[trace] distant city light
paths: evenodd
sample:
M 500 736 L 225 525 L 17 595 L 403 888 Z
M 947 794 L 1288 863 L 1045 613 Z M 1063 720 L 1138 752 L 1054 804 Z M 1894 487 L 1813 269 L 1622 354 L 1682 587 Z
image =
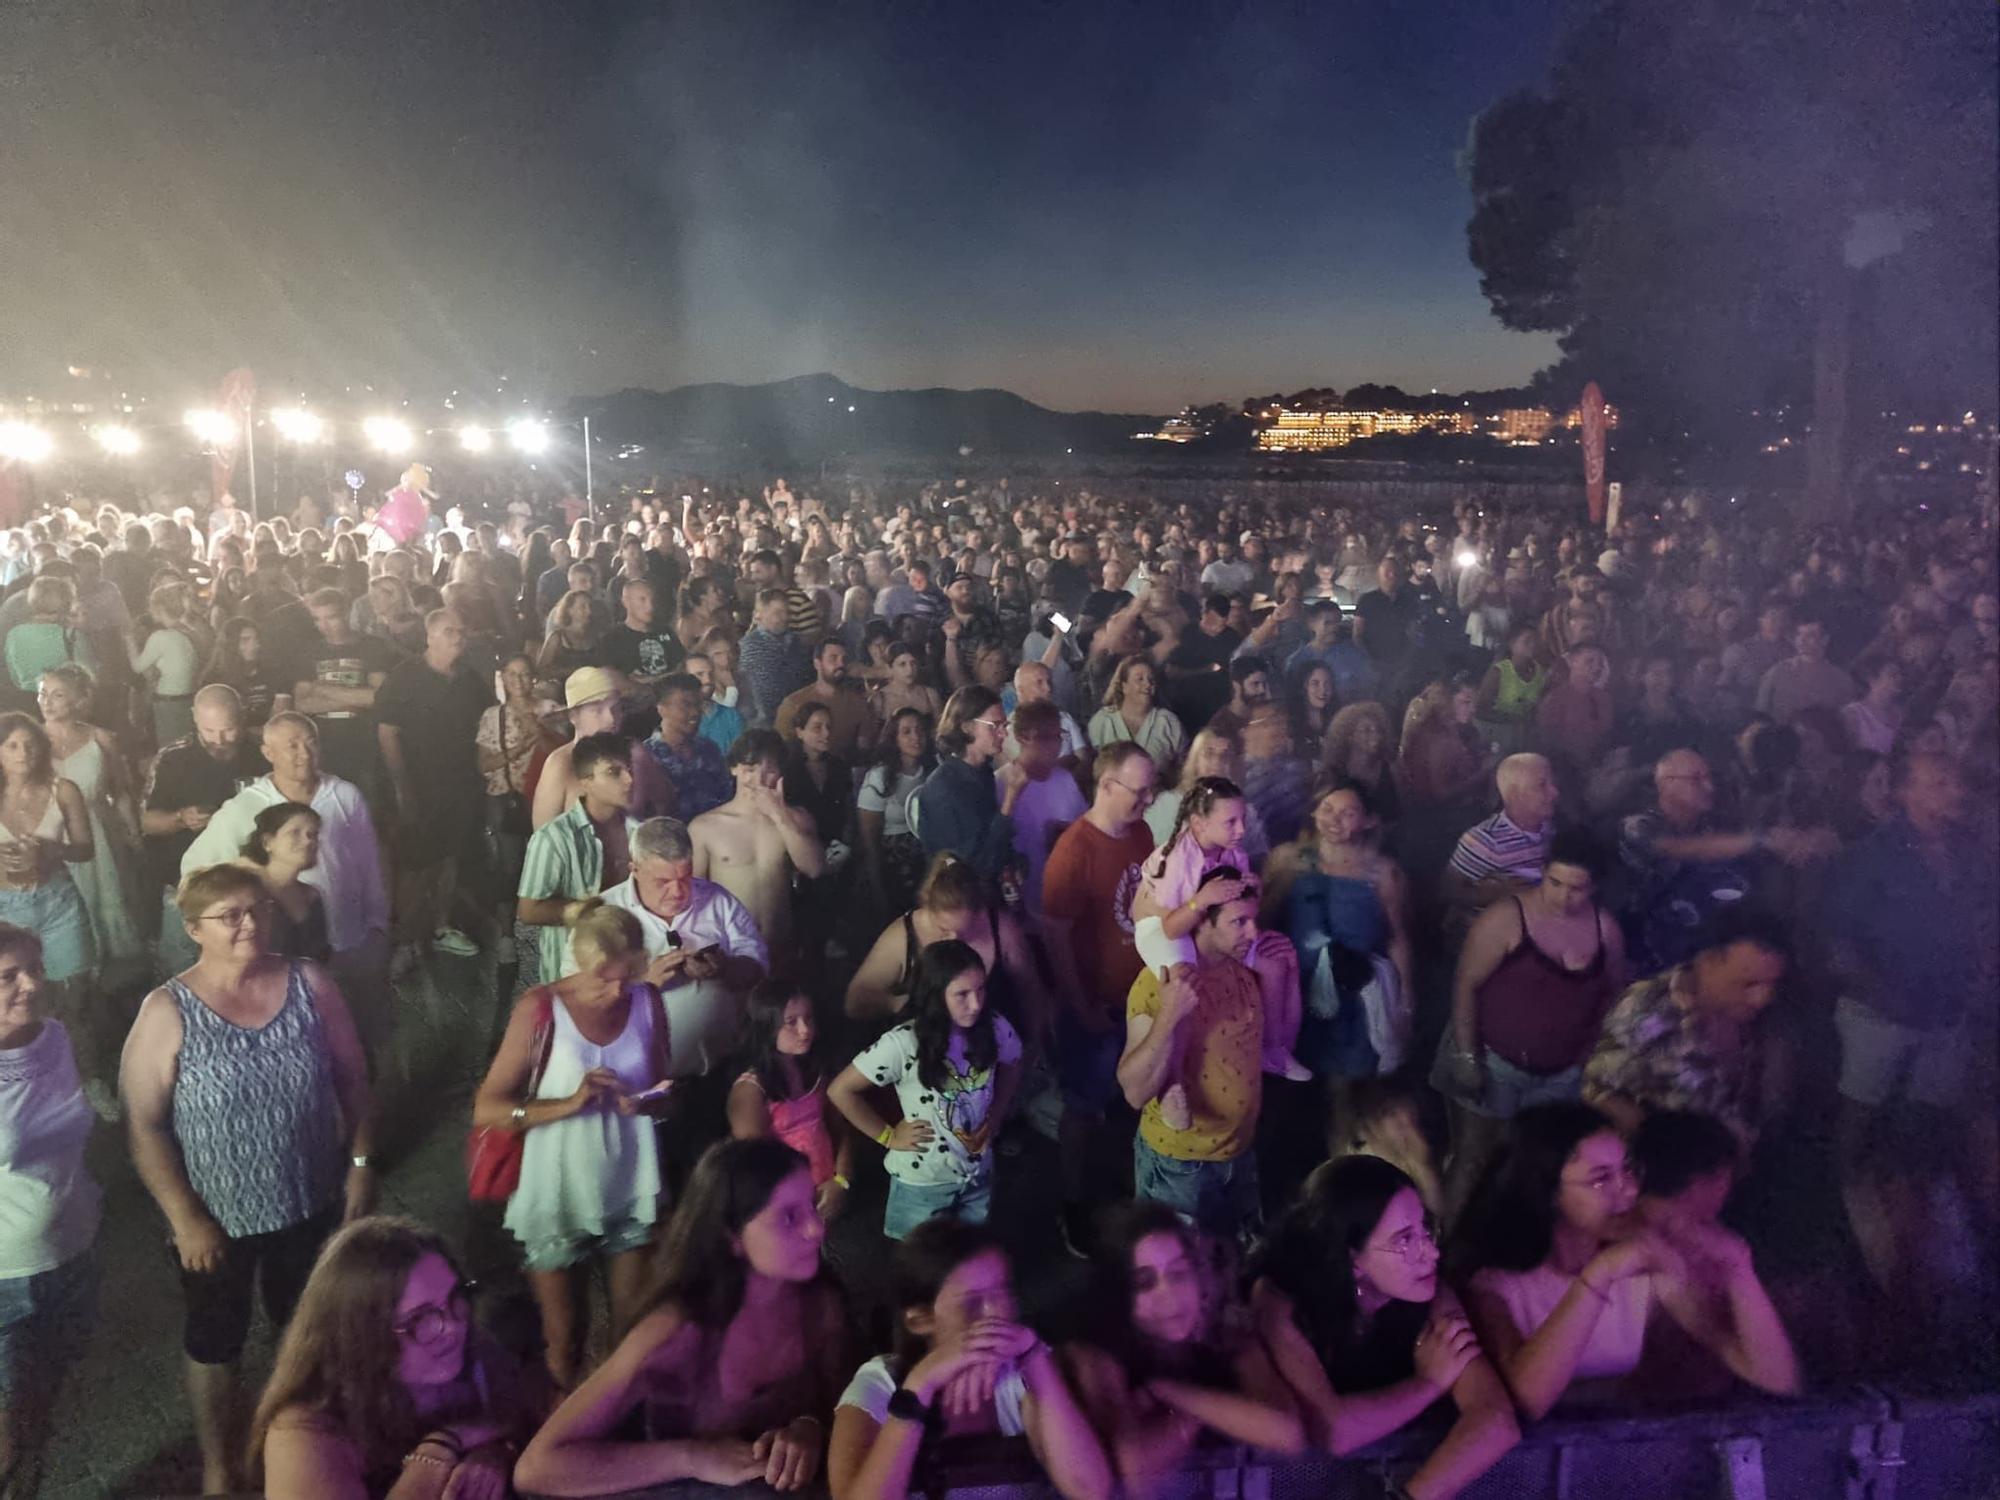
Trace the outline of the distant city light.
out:
M 510 441 L 517 450 L 525 454 L 540 454 L 546 450 L 550 442 L 548 427 L 541 421 L 525 418 L 509 423 L 508 432 Z
M 197 439 L 206 444 L 226 443 L 232 440 L 236 434 L 238 425 L 235 419 L 223 412 L 212 409 L 191 409 L 184 414 L 184 424 Z
M 327 423 L 319 415 L 303 408 L 276 408 L 269 413 L 272 423 L 282 437 L 296 443 L 312 443 L 320 441 L 327 435 Z
M 0 456 L 26 463 L 38 463 L 50 457 L 54 449 L 53 439 L 46 431 L 26 423 L 14 421 L 0 424 Z
M 459 428 L 458 437 L 461 446 L 465 451 L 473 453 L 484 453 L 492 448 L 492 436 L 486 428 L 476 425 L 467 425 Z
M 138 453 L 143 445 L 140 433 L 127 426 L 113 424 L 98 427 L 93 434 L 96 441 L 108 455 L 127 456 Z
M 366 419 L 363 424 L 364 436 L 374 448 L 387 454 L 396 455 L 408 452 L 414 443 L 414 436 L 410 427 L 399 419 L 386 416 L 374 416 Z

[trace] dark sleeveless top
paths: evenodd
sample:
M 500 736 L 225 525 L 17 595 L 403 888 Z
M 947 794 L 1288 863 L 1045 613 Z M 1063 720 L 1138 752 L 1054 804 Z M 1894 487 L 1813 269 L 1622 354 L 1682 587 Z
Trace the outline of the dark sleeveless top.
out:
M 1002 1013 L 1013 1019 L 1011 1008 L 1012 990 L 997 924 L 998 911 L 989 907 L 989 929 L 993 946 L 994 961 L 987 975 L 987 990 L 989 1001 L 1001 1007 Z M 906 953 L 901 971 L 890 988 L 892 995 L 907 996 L 911 991 L 921 944 L 914 929 L 914 910 L 903 913 L 902 922 L 906 939 Z
M 1482 1044 L 1508 1063 L 1535 1074 L 1556 1074 L 1586 1061 L 1613 996 L 1604 953 L 1602 911 L 1593 912 L 1597 944 L 1590 962 L 1581 969 L 1570 970 L 1534 943 L 1519 898 L 1513 898 L 1521 924 L 1521 939 L 1479 987 L 1476 995 Z

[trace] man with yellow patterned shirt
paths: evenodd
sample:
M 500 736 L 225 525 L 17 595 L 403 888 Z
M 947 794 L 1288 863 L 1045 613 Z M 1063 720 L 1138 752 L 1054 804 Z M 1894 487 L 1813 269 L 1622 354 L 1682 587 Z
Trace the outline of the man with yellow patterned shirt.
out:
M 1142 970 L 1127 997 L 1127 1039 L 1116 1070 L 1122 1093 L 1142 1117 L 1133 1149 L 1137 1196 L 1166 1203 L 1209 1232 L 1228 1239 L 1246 1236 L 1258 1224 L 1259 1198 L 1254 1142 L 1261 1100 L 1262 1010 L 1256 976 L 1245 964 L 1256 939 L 1257 887 L 1247 880 L 1235 899 L 1207 908 L 1192 933 L 1198 961 L 1163 983 L 1154 970 Z M 1185 1110 L 1162 1111 L 1162 1096 L 1172 1091 L 1185 1094 Z M 1203 880 L 1239 877 L 1235 870 L 1220 866 Z

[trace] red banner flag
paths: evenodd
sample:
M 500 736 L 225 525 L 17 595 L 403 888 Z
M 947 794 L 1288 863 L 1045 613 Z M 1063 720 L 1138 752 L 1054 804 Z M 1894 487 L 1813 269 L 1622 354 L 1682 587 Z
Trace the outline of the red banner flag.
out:
M 217 408 L 231 419 L 232 427 L 228 437 L 213 444 L 211 465 L 212 499 L 217 501 L 230 490 L 236 457 L 255 396 L 254 375 L 248 368 L 237 368 L 224 377 L 218 393 Z
M 1605 521 L 1607 500 L 1605 455 L 1606 433 L 1606 414 L 1604 397 L 1597 383 L 1593 380 L 1584 389 L 1580 402 L 1583 453 L 1589 517 L 1593 525 L 1602 525 Z

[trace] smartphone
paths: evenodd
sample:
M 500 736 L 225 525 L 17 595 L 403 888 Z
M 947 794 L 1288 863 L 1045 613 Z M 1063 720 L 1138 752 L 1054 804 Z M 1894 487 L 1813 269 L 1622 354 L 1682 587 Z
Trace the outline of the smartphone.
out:
M 674 1087 L 675 1079 L 663 1079 L 647 1088 L 629 1096 L 635 1102 L 649 1101 L 665 1097 Z
M 1072 622 L 1067 616 L 1060 612 L 1052 612 L 1050 617 L 1051 621 L 1057 630 L 1067 634 L 1072 628 Z

